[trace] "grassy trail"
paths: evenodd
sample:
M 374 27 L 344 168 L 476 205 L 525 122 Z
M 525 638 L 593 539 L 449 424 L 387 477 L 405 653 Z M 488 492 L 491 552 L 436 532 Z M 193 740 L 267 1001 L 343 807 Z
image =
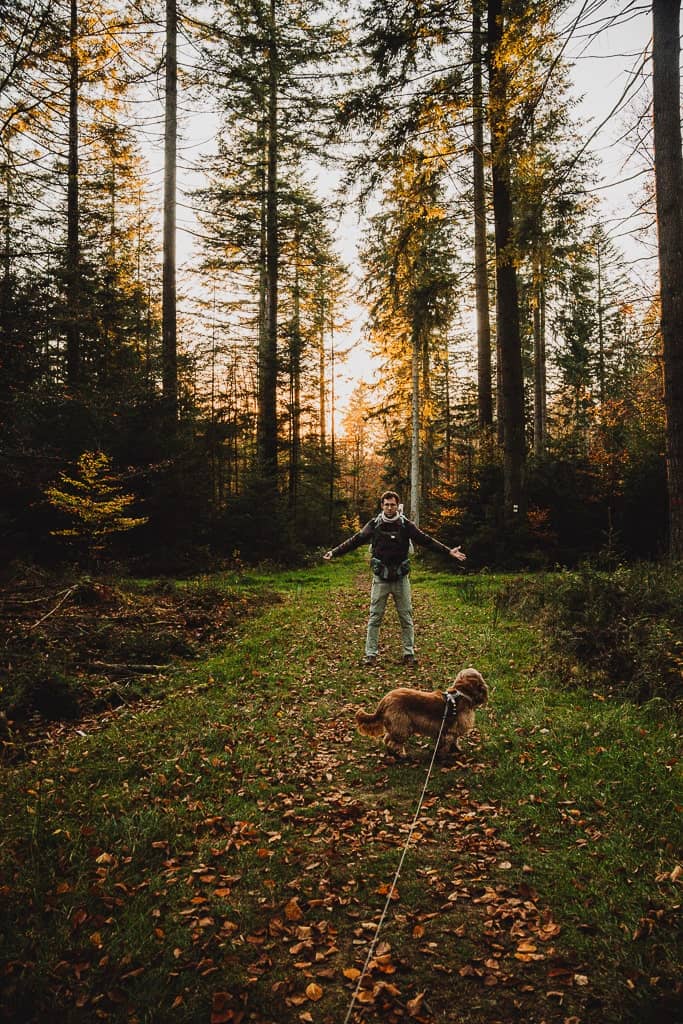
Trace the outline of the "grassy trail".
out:
M 387 764 L 380 745 L 355 733 L 352 713 L 399 683 L 441 689 L 466 664 L 479 668 L 492 687 L 491 704 L 478 714 L 478 733 L 455 767 L 437 768 L 353 1020 L 544 1024 L 675 1023 L 677 965 L 672 922 L 680 891 L 676 866 L 675 724 L 658 706 L 637 710 L 558 690 L 531 631 L 497 617 L 494 579 L 447 574 L 434 577 L 418 566 L 413 577 L 419 670 L 403 669 L 395 612 L 390 605 L 382 632 L 383 659 L 375 671 L 360 668 L 368 601 L 367 567 L 358 558 L 310 570 L 242 580 L 245 587 L 275 586 L 284 599 L 241 625 L 224 648 L 200 664 L 179 668 L 157 700 L 119 711 L 103 729 L 86 722 L 65 741 L 37 752 L 34 762 L 6 771 L 0 889 L 4 905 L 0 1021 L 85 1021 L 342 1024 L 412 821 L 432 750 L 415 741 L 407 764 Z

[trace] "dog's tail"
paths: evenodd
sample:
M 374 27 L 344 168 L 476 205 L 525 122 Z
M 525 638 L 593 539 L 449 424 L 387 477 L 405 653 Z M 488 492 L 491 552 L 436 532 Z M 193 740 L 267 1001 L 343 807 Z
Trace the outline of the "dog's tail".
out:
M 356 716 L 357 729 L 362 734 L 376 737 L 381 735 L 384 731 L 383 719 L 379 709 L 373 714 L 369 714 L 362 710 L 357 711 Z

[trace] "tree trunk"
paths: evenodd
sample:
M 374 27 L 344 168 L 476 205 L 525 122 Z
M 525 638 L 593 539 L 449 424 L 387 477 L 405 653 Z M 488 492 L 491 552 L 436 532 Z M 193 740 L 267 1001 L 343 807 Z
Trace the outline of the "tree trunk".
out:
M 79 222 L 79 70 L 78 39 L 78 0 L 70 0 L 69 57 L 69 106 L 68 151 L 67 218 L 66 284 L 67 313 L 66 318 L 66 375 L 70 386 L 79 386 L 82 372 L 82 358 L 80 340 L 80 265 Z
M 603 292 L 602 279 L 602 240 L 598 236 L 596 252 L 597 266 L 597 284 L 598 292 L 597 296 L 598 302 L 597 306 L 598 322 L 598 370 L 599 398 L 601 410 L 601 416 L 604 412 L 605 394 L 605 361 L 604 328 Z
M 258 349 L 257 358 L 257 397 L 258 405 L 257 428 L 257 456 L 260 460 L 262 409 L 262 388 L 261 384 L 262 368 L 266 360 L 267 346 L 267 220 L 266 212 L 267 180 L 267 122 L 263 121 L 259 129 L 259 180 L 260 188 L 259 203 L 260 221 L 259 244 L 259 296 L 257 338 Z
M 177 15 L 176 0 L 166 0 L 166 61 L 165 84 L 165 126 L 163 228 L 162 322 L 162 383 L 164 407 L 169 428 L 174 431 L 177 421 L 178 407 L 177 352 L 176 250 L 176 181 L 177 159 Z
M 328 527 L 330 539 L 332 535 L 332 529 L 334 521 L 335 499 L 336 453 L 335 404 L 336 400 L 335 389 L 335 358 L 334 335 L 334 322 L 331 318 L 330 323 L 330 371 L 331 375 L 330 392 L 330 461 L 328 507 Z
M 451 413 L 450 374 L 450 365 L 448 349 L 447 348 L 445 362 L 445 436 L 445 464 L 446 480 L 451 482 L 452 476 L 452 436 Z
M 17 361 L 13 343 L 13 318 L 12 314 L 13 298 L 12 267 L 12 166 L 9 135 L 5 144 L 5 207 L 3 217 L 3 234 L 4 240 L 2 260 L 2 280 L 0 306 L 0 366 L 4 372 L 5 379 L 4 386 L 8 385 L 7 372 Z
M 538 459 L 545 454 L 546 446 L 547 403 L 545 325 L 545 297 L 543 263 L 539 256 L 535 254 L 533 277 L 533 332 L 534 354 L 534 454 Z
M 320 320 L 318 342 L 318 380 L 319 402 L 320 444 L 320 451 L 324 454 L 326 442 L 326 390 L 325 371 L 326 367 L 325 348 L 325 305 L 326 299 L 325 290 L 326 286 L 324 268 L 320 269 L 319 286 Z
M 298 222 L 295 231 L 294 259 L 293 320 L 290 342 L 290 419 L 289 502 L 291 510 L 296 510 L 301 468 L 301 331 L 300 312 L 299 227 Z
M 412 420 L 411 443 L 410 494 L 410 517 L 415 524 L 419 526 L 420 510 L 420 438 L 419 434 L 420 420 L 420 341 L 418 331 L 414 327 L 412 341 Z
M 492 174 L 496 253 L 497 314 L 496 319 L 501 366 L 502 392 L 499 396 L 499 416 L 502 411 L 503 432 L 504 520 L 509 527 L 526 518 L 524 403 L 523 380 L 517 277 L 514 262 L 514 229 L 511 187 L 509 124 L 507 109 L 507 69 L 496 59 L 503 34 L 502 0 L 488 0 L 489 84 L 489 110 L 492 154 Z
M 659 251 L 661 310 L 661 331 L 663 343 L 664 377 L 664 395 L 666 415 L 666 449 L 669 503 L 670 553 L 672 560 L 683 559 L 683 166 L 680 99 L 680 0 L 653 0 L 653 97 L 655 172 Z
M 424 415 L 431 408 L 431 365 L 429 341 L 426 337 L 422 344 L 421 363 L 421 410 L 424 418 L 422 436 L 422 450 L 420 454 L 420 490 L 422 499 L 429 498 L 434 482 L 434 425 L 431 415 Z
M 491 427 L 493 421 L 491 349 L 487 255 L 486 200 L 485 196 L 483 110 L 481 21 L 478 0 L 474 1 L 473 9 L 472 48 L 473 70 L 473 168 L 474 220 L 474 267 L 477 325 L 478 387 L 478 421 L 481 428 Z
M 259 356 L 259 460 L 261 473 L 276 489 L 277 485 L 277 368 L 278 286 L 278 194 L 277 183 L 278 161 L 278 60 L 276 32 L 275 0 L 270 0 L 269 90 L 268 101 L 266 190 L 266 322 L 263 343 Z
M 319 376 L 319 411 L 320 433 L 320 451 L 324 452 L 326 441 L 326 396 L 325 373 L 325 352 L 324 315 L 321 315 L 320 329 L 318 346 Z

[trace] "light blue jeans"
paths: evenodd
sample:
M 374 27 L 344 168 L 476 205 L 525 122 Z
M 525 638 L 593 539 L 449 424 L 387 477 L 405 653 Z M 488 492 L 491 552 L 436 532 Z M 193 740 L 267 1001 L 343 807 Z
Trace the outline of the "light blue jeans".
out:
M 401 627 L 403 654 L 414 654 L 414 627 L 412 613 L 412 597 L 409 576 L 407 575 L 394 581 L 383 581 L 374 576 L 372 583 L 369 618 L 367 628 L 365 656 L 376 656 L 378 652 L 379 631 L 384 615 L 389 595 L 393 596 Z

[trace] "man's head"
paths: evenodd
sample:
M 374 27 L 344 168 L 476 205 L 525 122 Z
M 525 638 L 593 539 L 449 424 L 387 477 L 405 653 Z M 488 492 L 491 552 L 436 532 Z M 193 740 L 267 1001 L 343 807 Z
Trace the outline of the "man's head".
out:
M 380 500 L 382 512 L 389 518 L 392 518 L 398 514 L 399 498 L 398 494 L 393 491 L 386 491 L 381 496 Z

